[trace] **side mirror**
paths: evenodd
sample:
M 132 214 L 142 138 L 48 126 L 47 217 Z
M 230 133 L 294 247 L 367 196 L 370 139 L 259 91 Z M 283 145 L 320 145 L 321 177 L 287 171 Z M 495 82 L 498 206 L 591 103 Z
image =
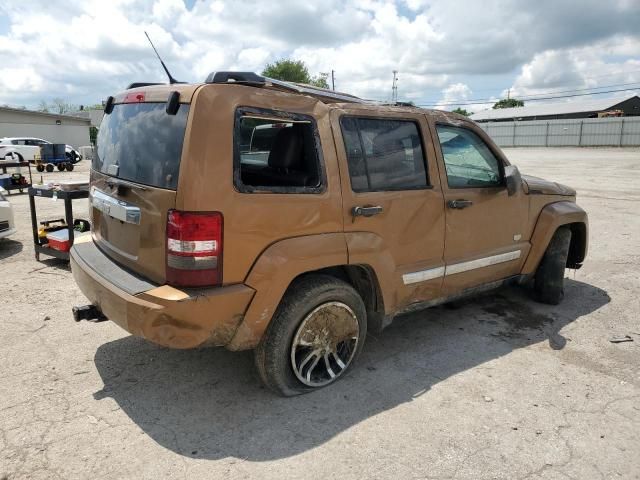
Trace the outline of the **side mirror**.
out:
M 518 169 L 515 165 L 505 166 L 505 176 L 508 195 L 511 196 L 515 195 L 522 187 L 522 180 L 521 175 Z

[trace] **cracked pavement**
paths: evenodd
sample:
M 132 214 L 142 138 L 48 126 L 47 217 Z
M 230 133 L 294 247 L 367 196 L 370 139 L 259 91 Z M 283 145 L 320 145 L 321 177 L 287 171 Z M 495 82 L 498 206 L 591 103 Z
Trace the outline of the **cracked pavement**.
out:
M 576 187 L 579 203 L 590 215 L 590 253 L 581 271 L 568 271 L 565 301 L 558 307 L 535 304 L 525 289 L 512 288 L 402 317 L 380 335 L 370 335 L 354 371 L 334 386 L 307 396 L 285 399 L 274 396 L 260 385 L 250 352 L 233 353 L 222 349 L 171 351 L 130 336 L 110 322 L 74 324 L 70 306 L 86 303 L 65 264 L 54 260 L 35 261 L 32 249 L 27 195 L 11 195 L 19 233 L 0 243 L 0 276 L 3 282 L 0 309 L 0 479 L 175 478 L 256 478 L 557 479 L 640 479 L 640 226 L 640 149 L 505 149 L 509 158 L 523 171 Z M 45 180 L 86 178 L 89 163 L 83 161 L 74 172 L 45 174 Z M 61 217 L 63 204 L 39 198 L 41 218 Z M 86 215 L 87 201 L 75 203 L 76 216 Z M 608 339 L 629 334 L 633 341 L 614 344 Z

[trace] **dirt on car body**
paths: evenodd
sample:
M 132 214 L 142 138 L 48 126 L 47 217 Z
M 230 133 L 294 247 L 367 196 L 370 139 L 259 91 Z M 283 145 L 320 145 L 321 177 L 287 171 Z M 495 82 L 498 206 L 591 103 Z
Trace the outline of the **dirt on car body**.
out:
M 551 305 L 562 301 L 564 269 L 580 267 L 587 253 L 587 215 L 576 203 L 576 191 L 563 185 L 521 175 L 477 124 L 459 115 L 406 106 L 373 104 L 352 96 L 237 72 L 220 72 L 198 85 L 142 85 L 109 98 L 91 171 L 91 234 L 75 244 L 70 255 L 74 277 L 89 301 L 125 330 L 161 345 L 182 349 L 214 344 L 233 350 L 256 349 L 256 365 L 264 382 L 279 394 L 296 395 L 331 384 L 350 369 L 364 345 L 367 331 L 381 331 L 399 313 L 439 304 L 506 284 L 531 280 L 536 298 Z

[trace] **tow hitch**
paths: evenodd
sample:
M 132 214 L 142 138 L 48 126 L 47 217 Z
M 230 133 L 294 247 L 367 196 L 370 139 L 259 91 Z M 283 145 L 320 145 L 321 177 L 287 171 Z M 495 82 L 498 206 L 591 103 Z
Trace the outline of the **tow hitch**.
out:
M 108 320 L 100 310 L 99 308 L 94 305 L 85 305 L 83 306 L 73 306 L 72 311 L 74 320 L 77 322 L 84 320 L 90 321 L 95 323 L 104 321 Z

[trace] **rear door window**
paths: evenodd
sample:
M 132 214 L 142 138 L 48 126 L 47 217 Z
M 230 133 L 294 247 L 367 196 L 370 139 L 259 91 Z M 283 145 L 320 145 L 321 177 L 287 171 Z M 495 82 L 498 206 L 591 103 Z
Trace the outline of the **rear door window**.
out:
M 428 186 L 428 182 L 422 143 L 417 124 L 409 120 L 342 117 L 341 128 L 345 146 L 352 189 L 355 192 L 420 189 Z
M 188 114 L 190 105 L 181 104 L 176 115 L 168 115 L 165 110 L 166 103 L 115 104 L 112 113 L 104 116 L 98 133 L 96 154 L 93 160 L 93 170 L 119 178 L 146 185 L 167 189 L 176 190 Z

